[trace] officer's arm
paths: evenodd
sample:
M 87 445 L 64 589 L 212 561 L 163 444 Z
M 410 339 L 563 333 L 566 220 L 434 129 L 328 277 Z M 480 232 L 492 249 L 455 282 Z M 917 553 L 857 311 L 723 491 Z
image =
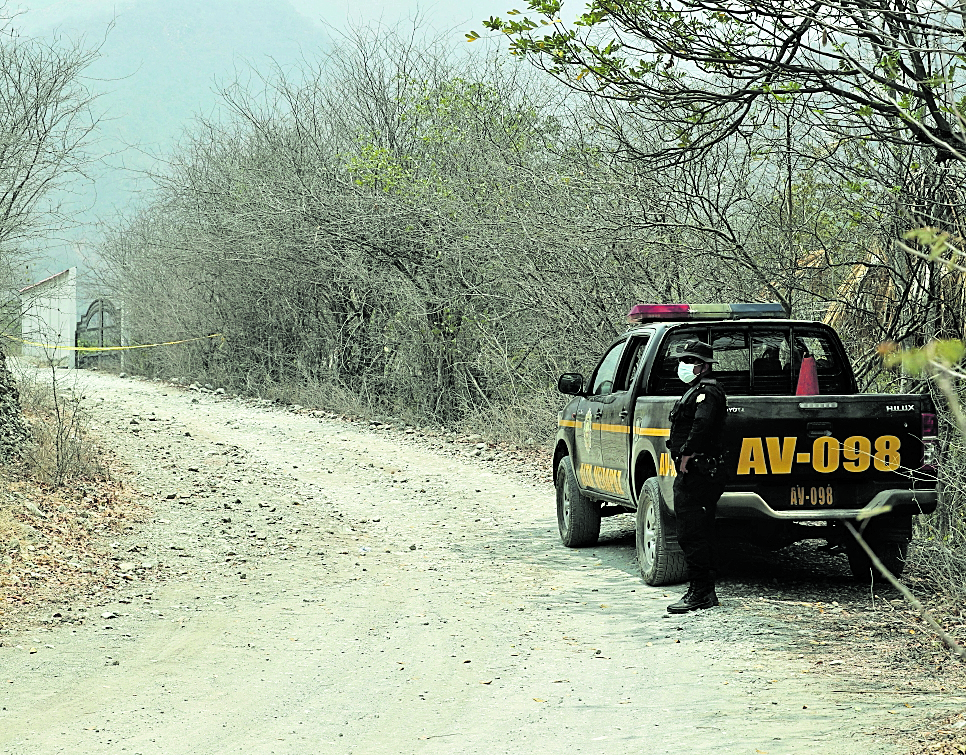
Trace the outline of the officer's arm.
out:
M 714 449 L 720 428 L 716 426 L 716 417 L 720 399 L 713 391 L 703 390 L 698 396 L 694 418 L 689 436 L 682 450 L 682 454 L 686 455 L 705 454 Z

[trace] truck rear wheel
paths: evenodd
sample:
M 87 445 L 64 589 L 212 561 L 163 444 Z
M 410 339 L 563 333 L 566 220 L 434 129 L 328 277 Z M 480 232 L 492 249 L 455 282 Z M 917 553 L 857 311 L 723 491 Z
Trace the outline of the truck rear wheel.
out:
M 870 533 L 864 536 L 871 549 L 883 564 L 894 576 L 899 577 L 903 571 L 908 553 L 909 542 L 885 540 Z M 868 555 L 857 541 L 849 534 L 846 543 L 846 550 L 851 572 L 856 579 L 863 582 L 868 582 L 881 577 Z
M 558 465 L 555 483 L 558 526 L 562 542 L 565 546 L 573 548 L 597 544 L 601 523 L 600 508 L 599 504 L 591 500 L 580 491 L 571 459 L 568 455 L 562 459 Z
M 639 497 L 636 519 L 636 550 L 642 577 L 647 584 L 657 586 L 681 582 L 686 579 L 687 569 L 683 554 L 676 546 L 676 540 L 669 528 L 674 525 L 664 513 L 661 503 L 661 493 L 657 478 L 653 477 L 645 481 Z

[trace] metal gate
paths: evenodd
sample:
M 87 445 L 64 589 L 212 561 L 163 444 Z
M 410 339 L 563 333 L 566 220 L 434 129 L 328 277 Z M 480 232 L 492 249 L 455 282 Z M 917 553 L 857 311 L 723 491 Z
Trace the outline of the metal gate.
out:
M 111 301 L 103 298 L 93 301 L 87 311 L 77 324 L 76 335 L 76 345 L 82 347 L 109 347 L 121 345 L 121 333 L 118 311 Z M 113 351 L 101 352 L 88 352 L 82 351 L 77 353 L 77 367 L 82 368 L 98 367 L 118 364 L 120 360 L 120 352 Z

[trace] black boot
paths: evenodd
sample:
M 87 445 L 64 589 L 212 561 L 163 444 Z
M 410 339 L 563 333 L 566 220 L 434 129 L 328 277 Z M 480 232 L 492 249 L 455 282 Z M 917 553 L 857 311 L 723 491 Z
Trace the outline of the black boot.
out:
M 687 591 L 681 600 L 668 606 L 667 611 L 672 614 L 683 614 L 691 611 L 711 608 L 719 605 L 713 582 L 696 582 L 692 581 Z

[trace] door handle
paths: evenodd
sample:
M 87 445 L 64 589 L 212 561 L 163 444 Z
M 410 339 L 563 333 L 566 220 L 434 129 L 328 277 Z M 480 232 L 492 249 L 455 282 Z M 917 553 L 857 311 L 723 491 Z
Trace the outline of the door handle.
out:
M 807 425 L 807 433 L 810 438 L 815 438 L 832 435 L 832 424 L 829 422 L 809 422 Z
M 594 416 L 595 419 L 600 419 L 602 416 L 603 412 L 601 408 L 598 408 Z
M 625 420 L 628 416 L 629 415 L 629 411 L 625 408 L 620 411 L 619 417 L 621 420 Z

